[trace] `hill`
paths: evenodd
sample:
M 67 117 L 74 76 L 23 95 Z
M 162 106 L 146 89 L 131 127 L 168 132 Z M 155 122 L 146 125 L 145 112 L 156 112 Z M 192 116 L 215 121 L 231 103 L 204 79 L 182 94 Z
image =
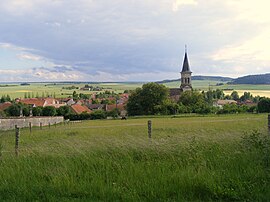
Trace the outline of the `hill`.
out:
M 270 84 L 270 73 L 266 74 L 256 75 L 250 75 L 242 77 L 240 77 L 236 79 L 235 79 L 231 82 L 229 83 L 232 84 Z
M 218 76 L 192 76 L 192 80 L 195 81 L 195 80 L 202 81 L 206 80 L 211 81 L 229 82 L 233 80 L 233 78 Z M 173 82 L 180 81 L 180 79 L 175 79 L 173 80 L 167 80 L 159 81 L 156 83 L 160 83 L 160 84 Z

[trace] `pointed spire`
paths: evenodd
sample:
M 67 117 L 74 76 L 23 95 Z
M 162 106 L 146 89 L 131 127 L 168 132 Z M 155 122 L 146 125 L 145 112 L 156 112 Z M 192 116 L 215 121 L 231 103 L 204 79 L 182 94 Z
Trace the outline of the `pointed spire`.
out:
M 191 72 L 190 69 L 188 60 L 187 51 L 187 45 L 185 45 L 185 53 L 183 65 L 181 73 L 182 72 Z

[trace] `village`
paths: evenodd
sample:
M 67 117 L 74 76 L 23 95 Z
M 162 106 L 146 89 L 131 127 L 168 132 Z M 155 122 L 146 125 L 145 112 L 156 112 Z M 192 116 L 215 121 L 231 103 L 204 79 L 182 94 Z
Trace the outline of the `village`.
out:
M 2 96 L 0 100 L 0 117 L 6 117 L 10 116 L 14 117 L 53 116 L 62 116 L 66 119 L 76 120 L 91 119 L 120 118 L 125 119 L 129 115 L 173 115 L 187 113 L 191 113 L 206 114 L 210 113 L 219 114 L 249 112 L 251 113 L 262 112 L 257 106 L 262 97 L 258 96 L 254 97 L 251 93 L 247 92 L 240 96 L 236 90 L 227 96 L 221 89 L 216 89 L 205 91 L 200 91 L 192 87 L 192 74 L 190 66 L 186 47 L 182 66 L 180 84 L 179 88 L 167 88 L 163 85 L 156 83 L 143 84 L 142 88 L 146 88 L 145 94 L 138 97 L 137 89 L 132 91 L 125 90 L 121 93 L 115 93 L 112 88 L 106 89 L 102 87 L 86 84 L 81 88 L 75 85 L 63 87 L 63 89 L 67 89 L 73 91 L 72 95 L 64 98 L 58 98 L 54 95 L 49 95 L 45 96 L 43 92 L 41 97 L 29 93 L 25 93 L 24 98 L 16 98 L 12 101 L 9 95 Z M 158 94 L 163 92 L 164 96 L 154 97 L 153 91 L 157 91 Z M 144 105 L 148 105 L 153 110 L 146 109 Z M 131 95 L 133 100 L 128 102 Z M 139 102 L 146 98 L 142 103 Z M 151 99 L 155 97 L 156 100 Z

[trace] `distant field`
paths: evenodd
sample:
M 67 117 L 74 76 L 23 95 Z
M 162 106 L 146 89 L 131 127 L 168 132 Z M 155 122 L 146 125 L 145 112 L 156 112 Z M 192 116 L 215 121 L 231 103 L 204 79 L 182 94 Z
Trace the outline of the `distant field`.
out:
M 209 88 L 209 84 L 211 88 L 211 86 L 215 86 L 217 83 L 221 83 L 221 81 L 205 80 L 193 80 L 192 83 L 193 88 L 200 90 L 208 90 Z M 164 85 L 170 88 L 175 88 L 180 87 L 180 81 L 176 81 L 178 82 L 174 82 L 164 83 Z
M 50 95 L 56 95 L 56 97 L 66 97 L 71 96 L 74 90 L 61 89 L 64 87 L 72 86 L 73 85 L 80 88 L 86 84 L 56 84 L 57 85 L 42 83 L 33 83 L 29 86 L 23 86 L 19 85 L 6 87 L 0 85 L 0 96 L 8 94 L 13 98 L 23 98 L 26 92 L 32 94 L 35 96 L 38 94 L 40 96 L 45 95 L 43 96 Z M 232 89 L 237 91 L 241 94 L 246 91 L 248 91 L 255 95 L 270 97 L 270 85 L 227 85 L 227 84 L 220 86 L 216 86 L 217 83 L 222 83 L 221 81 L 205 80 L 194 80 L 192 83 L 194 88 L 200 90 L 204 90 L 220 88 L 221 89 Z M 143 85 L 143 83 L 102 83 L 98 84 L 90 84 L 90 85 L 102 87 L 108 90 L 113 91 L 117 93 L 121 93 L 125 90 L 133 90 Z M 170 88 L 176 88 L 180 86 L 180 82 L 172 82 L 163 84 Z M 75 89 L 76 93 L 80 93 L 90 94 L 94 92 L 88 91 L 82 91 Z M 230 90 L 227 92 L 231 92 Z
M 236 91 L 240 94 L 238 95 L 243 95 L 245 91 L 246 92 L 249 92 L 254 96 L 269 97 L 270 99 L 270 90 L 238 90 Z M 233 92 L 231 91 L 224 91 L 225 94 L 230 94 Z
M 216 89 L 218 88 L 221 89 L 231 89 L 235 90 L 241 95 L 245 92 L 250 92 L 254 95 L 256 96 L 257 95 L 261 96 L 270 97 L 270 85 L 229 85 L 227 84 L 219 86 L 216 86 L 217 83 L 224 83 L 220 81 L 200 80 L 194 80 L 196 81 L 192 81 L 193 88 L 200 90 Z M 165 83 L 166 86 L 171 88 L 175 88 L 180 86 L 180 82 L 171 82 L 169 83 Z M 232 92 L 232 90 L 228 90 L 224 92 L 227 94 L 228 94 Z
M 84 86 L 87 83 L 83 84 L 55 84 L 57 85 L 42 83 L 32 83 L 31 85 L 27 86 L 21 86 L 21 85 L 6 87 L 1 87 L 0 85 L 0 96 L 9 94 L 12 98 L 24 98 L 26 92 L 28 94 L 29 92 L 32 96 L 32 92 L 35 97 L 37 94 L 41 97 L 44 93 L 45 97 L 47 95 L 54 95 L 55 92 L 56 97 L 67 97 L 72 95 L 73 91 L 75 91 L 79 93 L 91 94 L 95 92 L 89 91 L 81 91 L 77 89 L 72 90 L 62 89 L 64 87 L 68 87 L 73 85 L 80 88 Z M 128 83 L 124 84 L 124 83 L 115 84 L 111 83 L 105 84 L 101 83 L 103 84 L 88 84 L 90 85 L 102 87 L 107 88 L 105 89 L 113 91 L 112 90 L 118 93 L 121 92 L 121 93 L 125 90 L 131 90 L 141 86 L 143 84 L 132 83 Z
M 31 135 L 28 129 L 21 129 L 19 158 L 14 157 L 14 131 L 0 132 L 0 201 L 266 201 L 270 198 L 269 147 L 270 142 L 267 133 L 267 115 L 238 114 L 233 115 L 190 117 L 183 116 L 176 118 L 166 117 L 152 118 L 153 124 L 152 140 L 148 140 L 147 129 L 147 119 L 129 119 L 125 121 L 116 120 L 96 121 L 86 121 L 68 126 L 46 127 L 41 130 L 34 128 Z

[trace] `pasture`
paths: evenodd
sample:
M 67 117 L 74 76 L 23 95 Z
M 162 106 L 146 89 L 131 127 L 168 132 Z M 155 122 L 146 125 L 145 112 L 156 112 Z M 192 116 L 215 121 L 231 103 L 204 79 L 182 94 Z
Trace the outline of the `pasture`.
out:
M 0 85 L 0 96 L 9 94 L 12 99 L 19 98 L 24 98 L 25 94 L 36 97 L 37 95 L 40 97 L 45 96 L 54 96 L 57 98 L 63 98 L 67 97 L 72 96 L 73 91 L 86 94 L 99 93 L 99 91 L 85 91 L 79 90 L 87 84 L 94 86 L 103 87 L 103 91 L 107 90 L 116 92 L 117 93 L 122 93 L 126 90 L 133 90 L 143 85 L 143 83 L 93 83 L 95 84 L 87 83 L 31 83 L 31 85 L 26 86 L 22 86 L 18 83 L 16 84 Z M 194 89 L 206 91 L 210 89 L 229 89 L 224 92 L 230 93 L 233 91 L 231 89 L 238 91 L 240 95 L 247 91 L 255 95 L 270 97 L 270 85 L 227 85 L 227 84 L 220 86 L 216 86 L 217 83 L 221 83 L 221 81 L 205 80 L 193 80 L 192 83 Z M 180 82 L 170 82 L 168 83 L 164 83 L 164 85 L 170 88 L 177 88 L 180 86 Z M 69 90 L 64 88 L 71 87 L 69 86 L 74 86 L 80 88 L 76 89 Z
M 38 94 L 39 97 L 45 96 L 54 96 L 54 94 L 56 98 L 65 98 L 71 96 L 74 91 L 76 91 L 79 95 L 79 93 L 90 94 L 95 93 L 99 93 L 99 91 L 84 91 L 79 89 L 83 87 L 87 84 L 100 87 L 102 87 L 105 89 L 103 91 L 107 90 L 116 92 L 117 93 L 123 93 L 125 89 L 126 90 L 132 90 L 138 87 L 142 87 L 142 83 L 102 83 L 98 84 L 84 83 L 31 83 L 31 85 L 23 86 L 19 84 L 9 84 L 9 86 L 0 86 L 0 96 L 9 94 L 12 99 L 19 98 L 24 98 L 25 94 L 30 94 L 31 98 L 33 95 L 34 97 Z M 78 89 L 74 89 L 70 90 L 65 88 L 73 86 L 80 88 Z
M 81 123 L 54 126 L 50 128 L 46 127 L 41 130 L 35 127 L 31 134 L 27 128 L 21 130 L 18 158 L 14 153 L 14 131 L 0 131 L 0 201 L 125 201 L 267 201 L 270 197 L 270 158 L 269 147 L 270 142 L 267 130 L 267 114 L 240 114 L 238 115 L 204 116 L 155 117 L 151 119 L 153 123 L 152 140 L 147 137 L 147 121 L 151 118 L 135 118 L 124 121 L 119 120 L 85 121 Z

